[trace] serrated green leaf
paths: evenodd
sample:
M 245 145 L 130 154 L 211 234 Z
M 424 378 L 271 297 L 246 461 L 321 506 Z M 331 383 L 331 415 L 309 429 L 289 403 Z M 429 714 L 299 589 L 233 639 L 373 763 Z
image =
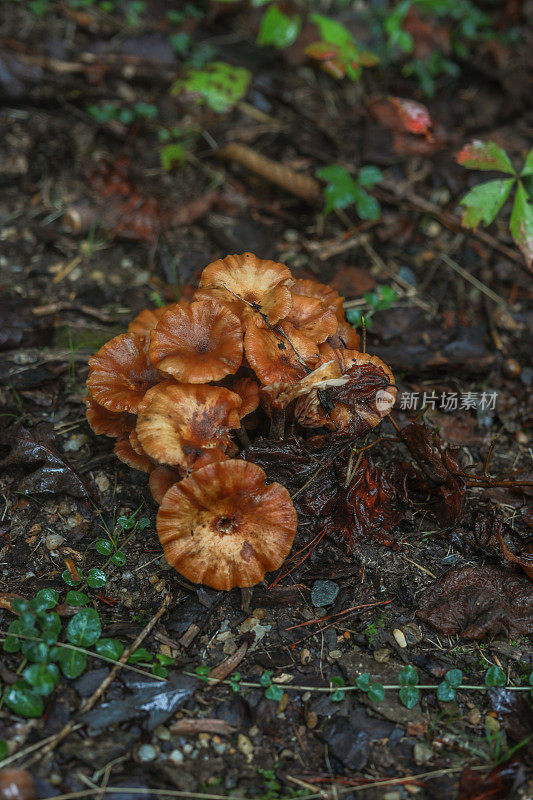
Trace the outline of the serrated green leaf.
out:
M 68 648 L 57 648 L 58 652 L 55 655 L 55 659 L 59 665 L 64 676 L 70 679 L 74 679 L 78 677 L 85 671 L 87 664 L 87 658 L 85 654 L 76 650 Z
M 385 698 L 385 691 L 383 685 L 379 683 L 375 683 L 370 686 L 368 692 L 368 698 L 373 702 L 382 702 Z
M 440 701 L 445 702 L 452 702 L 455 698 L 455 688 L 446 680 L 442 681 L 437 688 L 437 696 Z
M 361 191 L 351 176 L 346 169 L 339 165 L 330 165 L 317 171 L 317 177 L 328 182 L 324 192 L 326 203 L 325 202 L 324 214 L 329 214 L 334 208 L 343 209 L 355 202 L 358 198 Z
M 38 717 L 42 715 L 44 708 L 43 698 L 37 693 L 23 680 L 19 680 L 8 689 L 5 695 L 5 703 L 12 711 L 21 716 L 28 718 Z
M 357 179 L 359 184 L 364 187 L 371 187 L 375 184 L 383 180 L 383 174 L 378 167 L 371 165 L 363 166 L 358 174 Z
M 418 701 L 419 697 L 419 690 L 414 686 L 408 685 L 402 687 L 399 691 L 399 696 L 401 701 L 406 708 L 410 709 L 414 707 Z
M 107 581 L 106 575 L 104 571 L 98 568 L 94 568 L 88 571 L 87 578 L 87 584 L 92 588 L 101 588 L 106 585 Z
M 277 5 L 271 5 L 263 15 L 257 39 L 258 45 L 272 45 L 277 48 L 282 49 L 292 45 L 296 40 L 300 31 L 301 25 L 301 19 L 299 15 L 289 16 L 282 12 Z
M 510 174 L 516 174 L 509 158 L 503 149 L 493 141 L 484 142 L 479 140 L 476 140 L 464 147 L 457 156 L 456 162 L 467 168 L 485 171 L 490 170 L 501 171 Z
M 510 229 L 514 240 L 524 256 L 527 265 L 529 269 L 533 269 L 533 206 L 529 201 L 528 195 L 521 181 L 518 184 L 510 220 Z
M 487 669 L 485 676 L 485 684 L 490 688 L 501 686 L 504 686 L 506 682 L 505 674 L 502 669 L 496 666 L 492 666 Z
M 99 655 L 118 661 L 122 655 L 125 649 L 124 645 L 119 640 L 111 638 L 103 638 L 95 642 L 94 649 Z
M 514 179 L 508 179 L 502 180 L 496 179 L 478 185 L 467 193 L 459 203 L 465 207 L 462 219 L 463 226 L 475 229 L 480 222 L 488 226 L 493 221 L 506 200 L 514 183 Z
M 402 669 L 399 674 L 399 683 L 405 686 L 415 686 L 418 682 L 418 674 L 416 668 L 412 665 L 409 664 Z
M 98 613 L 95 609 L 89 608 L 83 608 L 70 620 L 66 630 L 67 638 L 72 644 L 82 647 L 86 647 L 92 645 L 100 638 L 101 632 L 101 626 Z
M 524 177 L 526 176 L 533 175 L 533 147 L 529 153 L 524 163 L 524 165 L 520 174 Z
M 362 189 L 359 189 L 356 201 L 356 209 L 358 214 L 361 219 L 366 219 L 375 220 L 379 218 L 381 214 L 381 209 L 379 204 L 375 197 L 374 197 Z
M 34 598 L 29 602 L 29 608 L 33 611 L 37 612 L 51 609 L 55 607 L 59 600 L 59 593 L 53 589 L 45 588 L 39 591 L 38 591 Z
M 89 596 L 82 592 L 76 591 L 69 591 L 66 596 L 65 601 L 67 604 L 75 606 L 83 606 L 87 604 L 90 600 Z
M 251 77 L 248 70 L 219 61 L 206 64 L 203 68 L 190 70 L 187 75 L 174 83 L 170 92 L 175 95 L 185 92 L 197 96 L 200 101 L 206 103 L 210 108 L 219 113 L 226 112 L 245 95 Z

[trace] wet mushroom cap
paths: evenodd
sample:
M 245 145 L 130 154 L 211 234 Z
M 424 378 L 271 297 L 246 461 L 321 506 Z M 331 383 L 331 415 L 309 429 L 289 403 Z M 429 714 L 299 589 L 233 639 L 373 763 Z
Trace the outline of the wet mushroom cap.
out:
M 178 470 L 163 466 L 157 466 L 150 472 L 149 481 L 149 489 L 156 503 L 160 505 L 164 496 L 170 487 L 181 479 L 182 475 Z
M 274 328 L 268 327 L 260 320 L 248 326 L 245 336 L 245 351 L 247 359 L 262 384 L 270 384 L 282 381 L 296 381 L 312 370 L 312 365 L 318 361 L 319 355 L 317 345 L 296 329 L 290 323 L 283 321 Z
M 241 398 L 236 394 L 224 388 L 210 385 L 183 384 L 168 386 L 162 390 L 154 393 L 147 408 L 139 413 L 136 430 L 142 446 L 149 456 L 161 464 L 191 468 L 205 450 L 229 445 L 231 438 L 229 429 L 240 428 L 239 409 L 241 405 Z
M 115 337 L 103 346 L 89 361 L 89 375 L 87 381 L 87 388 L 95 401 L 110 411 L 137 413 L 139 405 L 148 389 L 161 380 L 161 375 L 148 361 L 148 339 L 140 334 L 126 333 Z
M 200 300 L 184 306 L 180 303 L 175 305 L 164 314 L 151 334 L 149 353 L 151 362 L 160 370 L 171 375 L 179 381 L 190 383 L 203 383 L 220 379 L 229 374 L 234 374 L 241 364 L 243 351 L 242 330 L 240 320 L 227 308 L 213 301 Z
M 124 412 L 112 412 L 97 403 L 90 396 L 85 399 L 86 409 L 86 415 L 89 425 L 95 434 L 113 437 L 121 437 L 129 435 L 136 423 L 135 415 Z
M 200 281 L 200 288 L 196 294 L 197 298 L 218 300 L 231 309 L 246 325 L 259 314 L 264 314 L 272 325 L 288 315 L 291 307 L 291 297 L 288 287 L 292 282 L 292 277 L 288 268 L 281 263 L 257 258 L 254 254 L 247 252 L 240 255 L 231 255 L 211 263 L 203 270 Z
M 292 307 L 286 319 L 300 332 L 316 343 L 324 342 L 327 338 L 333 336 L 337 330 L 338 322 L 337 318 L 331 310 L 325 309 L 321 301 L 317 298 L 307 297 L 291 292 L 292 300 Z
M 217 590 L 229 590 L 235 587 L 253 586 L 263 578 L 266 572 L 277 569 L 289 553 L 297 529 L 297 516 L 288 491 L 277 482 L 266 486 L 264 470 L 252 463 L 240 460 L 230 460 L 205 466 L 169 489 L 164 496 L 157 518 L 157 530 L 167 561 L 193 583 L 203 583 Z
M 157 325 L 162 316 L 170 309 L 174 307 L 175 303 L 171 303 L 156 309 L 145 309 L 138 314 L 128 325 L 128 332 L 133 333 L 137 333 L 143 335 L 149 335 L 150 333 Z
M 240 396 L 242 401 L 242 405 L 239 409 L 239 415 L 241 419 L 256 410 L 259 404 L 259 386 L 256 381 L 250 378 L 245 377 L 232 380 L 229 387 L 232 391 Z
M 115 445 L 114 450 L 115 455 L 124 463 L 133 468 L 145 472 L 150 473 L 154 466 L 152 460 L 145 454 L 139 454 L 132 446 L 129 437 L 124 437 L 118 439 Z

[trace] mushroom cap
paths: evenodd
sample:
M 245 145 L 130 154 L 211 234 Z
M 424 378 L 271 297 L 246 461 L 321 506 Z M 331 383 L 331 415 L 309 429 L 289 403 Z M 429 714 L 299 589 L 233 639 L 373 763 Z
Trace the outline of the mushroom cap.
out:
M 160 505 L 165 494 L 171 486 L 179 481 L 182 476 L 179 471 L 165 466 L 157 466 L 150 472 L 149 481 L 149 489 L 156 503 Z
M 249 252 L 238 255 L 230 255 L 225 258 L 214 261 L 203 270 L 200 280 L 200 288 L 196 294 L 197 298 L 218 300 L 231 309 L 246 325 L 259 314 L 264 314 L 272 325 L 287 315 L 291 307 L 291 297 L 288 287 L 292 282 L 291 273 L 285 265 L 273 261 L 261 259 Z
M 336 332 L 338 323 L 337 318 L 333 311 L 326 309 L 320 299 L 306 296 L 295 293 L 291 291 L 292 301 L 292 306 L 287 319 L 297 330 L 305 335 L 311 340 L 316 343 L 324 342 L 327 338 L 333 336 Z
M 113 437 L 119 437 L 128 436 L 134 427 L 136 422 L 135 415 L 124 412 L 112 412 L 95 402 L 93 398 L 89 396 L 85 399 L 86 409 L 86 415 L 89 425 L 95 434 Z
M 241 419 L 256 410 L 259 404 L 259 386 L 256 381 L 251 378 L 245 377 L 233 379 L 228 387 L 241 397 L 242 404 L 239 410 L 239 415 Z
M 174 307 L 175 303 L 173 303 L 154 309 L 145 309 L 138 314 L 128 325 L 128 332 L 133 333 L 138 333 L 142 335 L 149 335 L 150 333 L 157 325 L 162 316 L 170 309 Z
M 215 448 L 223 448 L 231 443 L 230 429 L 240 427 L 240 419 L 238 411 L 241 405 L 241 398 L 236 394 L 222 387 L 208 385 L 183 384 L 168 386 L 154 393 L 148 407 L 139 413 L 136 430 L 142 446 L 149 456 L 162 464 L 191 468 L 204 451 Z
M 115 455 L 124 463 L 133 468 L 145 472 L 150 473 L 154 466 L 152 460 L 145 454 L 139 454 L 133 447 L 128 436 L 118 439 L 115 445 L 114 450 Z
M 346 320 L 343 307 L 344 297 L 340 296 L 337 291 L 325 284 L 309 279 L 298 279 L 291 287 L 291 294 L 303 296 L 320 300 L 324 308 L 334 314 L 337 320 L 337 330 L 328 336 L 331 344 L 334 348 L 344 347 L 351 349 L 358 349 L 360 338 L 351 325 Z
M 348 323 L 343 314 L 342 318 L 337 317 L 337 331 L 328 340 L 328 341 L 334 349 L 345 348 L 352 350 L 356 350 L 359 346 L 360 342 L 360 337 L 352 326 Z
M 288 492 L 280 483 L 265 485 L 265 472 L 254 463 L 235 459 L 205 466 L 166 491 L 157 516 L 157 530 L 167 561 L 189 580 L 220 590 L 252 586 L 261 581 L 266 572 L 278 569 L 290 551 L 297 527 L 297 515 Z
M 390 412 L 395 400 L 397 391 L 391 369 L 380 359 L 367 353 L 342 349 L 333 350 L 335 360 L 327 362 L 314 372 L 318 373 L 325 368 L 330 369 L 332 378 L 336 363 L 341 379 L 329 379 L 324 383 L 315 387 L 297 400 L 294 412 L 299 423 L 307 427 L 323 426 L 340 433 L 348 432 L 358 435 L 375 426 Z
M 172 379 L 169 378 L 161 381 L 148 389 L 139 404 L 137 414 L 146 409 L 155 395 L 164 390 L 170 386 L 178 386 L 182 384 Z
M 315 390 L 323 390 L 330 387 L 342 385 L 350 379 L 343 375 L 338 361 L 334 357 L 320 364 L 311 372 L 296 382 L 280 382 L 262 387 L 262 391 L 270 400 L 275 408 L 284 409 L 294 400 Z
M 151 362 L 160 370 L 171 375 L 178 380 L 189 383 L 202 383 L 220 379 L 229 374 L 234 374 L 241 364 L 243 352 L 242 330 L 240 320 L 227 308 L 212 300 L 200 300 L 185 306 L 179 303 L 170 308 L 161 318 L 151 334 L 149 353 Z
M 148 338 L 137 333 L 126 333 L 115 337 L 105 344 L 89 361 L 89 375 L 87 381 L 87 388 L 95 401 L 110 411 L 137 413 L 139 405 L 147 390 L 161 380 L 160 374 L 148 361 Z
M 270 384 L 283 381 L 292 382 L 297 381 L 310 371 L 311 366 L 318 361 L 319 355 L 317 345 L 296 329 L 291 323 L 284 321 L 278 323 L 275 330 L 266 326 L 262 320 L 258 320 L 247 327 L 244 341 L 246 357 L 262 384 Z

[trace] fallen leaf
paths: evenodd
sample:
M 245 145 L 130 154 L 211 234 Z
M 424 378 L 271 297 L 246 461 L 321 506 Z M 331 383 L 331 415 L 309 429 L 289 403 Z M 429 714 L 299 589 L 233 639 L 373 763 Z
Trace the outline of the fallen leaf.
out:
M 460 635 L 466 639 L 480 639 L 488 635 L 493 636 L 502 633 L 511 638 L 523 635 L 531 635 L 533 628 L 533 596 L 530 583 L 527 578 L 497 567 L 468 567 L 452 569 L 428 588 L 421 597 L 417 616 L 446 635 Z
M 433 124 L 430 114 L 426 106 L 419 102 L 404 98 L 396 97 L 389 98 L 391 104 L 397 113 L 400 120 L 404 128 L 411 133 L 418 135 L 422 135 L 431 142 L 432 138 L 430 130 Z
M 457 800 L 506 800 L 514 790 L 524 783 L 526 776 L 524 765 L 516 760 L 509 760 L 493 768 L 488 774 L 483 775 L 469 768 L 464 769 L 460 778 Z

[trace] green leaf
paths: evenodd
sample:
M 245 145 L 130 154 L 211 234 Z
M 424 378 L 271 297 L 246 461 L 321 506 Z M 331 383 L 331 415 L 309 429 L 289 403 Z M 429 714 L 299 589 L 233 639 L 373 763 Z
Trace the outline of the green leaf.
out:
M 98 568 L 94 568 L 89 571 L 87 577 L 87 584 L 92 588 L 99 588 L 103 587 L 107 583 L 107 579 L 106 575 L 104 571 Z
M 21 598 L 15 598 L 11 601 L 11 605 L 12 611 L 16 613 L 21 614 L 28 610 L 28 602 Z
M 510 220 L 510 229 L 514 240 L 524 256 L 527 265 L 529 269 L 533 269 L 533 206 L 529 201 L 528 195 L 521 181 L 519 181 L 517 187 L 515 198 Z
M 440 701 L 445 702 L 450 702 L 454 700 L 456 692 L 454 687 L 446 680 L 442 681 L 437 688 L 437 696 Z
M 267 687 L 271 685 L 272 681 L 272 671 L 270 670 L 265 670 L 259 679 L 259 682 L 262 687 Z
M 340 676 L 335 676 L 331 678 L 331 685 L 338 687 L 337 690 L 330 695 L 330 699 L 334 702 L 340 702 L 344 699 L 345 695 L 343 688 L 345 684 L 343 678 Z
M 40 717 L 44 710 L 44 705 L 42 697 L 37 693 L 23 680 L 19 680 L 8 689 L 5 695 L 5 703 L 13 712 L 27 718 L 34 717 Z
M 419 697 L 419 692 L 418 688 L 410 685 L 403 686 L 399 691 L 399 695 L 400 699 L 404 706 L 410 709 L 414 707 L 418 701 Z
M 160 664 L 154 663 L 152 666 L 152 674 L 159 677 L 164 678 L 168 677 L 168 671 L 165 667 Z
M 22 640 L 15 634 L 24 633 L 25 631 L 24 627 L 20 620 L 17 619 L 11 622 L 8 629 L 8 633 L 3 643 L 3 649 L 5 652 L 12 653 L 18 652 L 21 648 L 21 644 Z
M 170 143 L 161 149 L 160 154 L 160 161 L 163 169 L 168 172 L 176 165 L 181 167 L 185 162 L 185 149 L 183 145 L 176 143 Z
M 106 539 L 100 539 L 95 542 L 94 545 L 95 548 L 100 554 L 108 556 L 113 552 L 113 543 Z
M 141 517 L 138 521 L 137 525 L 137 529 L 140 531 L 144 530 L 150 527 L 151 523 L 149 518 L 145 517 Z
M 533 147 L 529 153 L 524 163 L 524 165 L 520 174 L 524 177 L 526 176 L 533 175 Z
M 59 600 L 59 593 L 53 589 L 45 588 L 39 591 L 38 591 L 34 598 L 29 602 L 29 608 L 33 611 L 37 612 L 51 609 L 55 607 Z
M 87 658 L 85 654 L 76 650 L 68 648 L 56 648 L 55 659 L 59 665 L 63 674 L 66 678 L 73 679 L 77 678 L 85 671 L 87 664 Z
M 86 647 L 92 645 L 100 638 L 101 632 L 101 626 L 98 613 L 95 609 L 89 608 L 84 608 L 77 613 L 70 621 L 66 631 L 67 639 L 73 644 L 82 647 Z
M 46 645 L 50 646 L 56 642 L 61 631 L 61 621 L 59 615 L 53 611 L 52 613 L 46 614 L 39 622 L 42 640 Z
M 528 681 L 529 685 L 533 686 L 533 670 L 529 675 Z
M 125 554 L 121 551 L 118 551 L 111 557 L 110 561 L 115 565 L 120 566 L 124 566 L 126 562 L 126 558 Z
M 361 673 L 355 681 L 355 683 L 360 690 L 364 692 L 368 692 L 370 687 L 370 673 Z
M 271 684 L 265 691 L 265 696 L 267 699 L 279 702 L 283 696 L 284 692 L 281 686 L 275 684 Z
M 23 671 L 23 676 L 27 683 L 40 695 L 48 695 L 52 692 L 59 681 L 59 668 L 54 664 L 32 664 Z
M 132 654 L 129 658 L 127 663 L 132 664 L 140 662 L 149 662 L 153 660 L 153 656 L 148 650 L 143 647 L 138 647 Z
M 187 75 L 174 83 L 170 91 L 174 95 L 184 92 L 198 96 L 198 101 L 206 103 L 213 111 L 220 113 L 226 112 L 245 95 L 251 77 L 249 71 L 243 68 L 232 66 L 224 62 L 217 61 L 206 64 L 203 68 L 190 70 Z
M 493 221 L 506 200 L 514 183 L 514 179 L 501 180 L 497 179 L 477 185 L 465 195 L 459 203 L 465 207 L 462 219 L 463 226 L 475 229 L 480 222 L 488 226 Z
M 385 698 L 385 691 L 383 685 L 379 683 L 375 683 L 370 686 L 368 690 L 368 698 L 373 702 L 382 702 Z
M 8 753 L 8 746 L 7 742 L 3 739 L 0 739 L 0 761 L 4 760 L 6 757 Z
M 348 29 L 340 23 L 328 17 L 316 13 L 312 13 L 309 18 L 319 29 L 321 37 L 324 41 L 344 47 L 355 45 L 354 39 Z
M 324 210 L 324 214 L 329 214 L 334 208 L 343 209 L 355 202 L 361 191 L 351 176 L 346 169 L 339 165 L 330 165 L 317 171 L 317 177 L 328 182 L 324 192 L 326 201 Z
M 172 657 L 165 654 L 156 654 L 156 658 L 159 662 L 161 664 L 167 666 L 174 664 L 175 659 Z M 240 673 L 235 673 L 235 677 L 236 676 Z
M 366 219 L 375 220 L 379 218 L 381 214 L 381 209 L 377 199 L 362 189 L 359 189 L 356 204 L 357 213 L 361 219 Z
M 380 169 L 375 166 L 369 165 L 362 168 L 359 172 L 357 178 L 359 185 L 365 187 L 371 187 L 375 184 L 383 180 L 383 175 Z
M 124 645 L 119 640 L 111 638 L 103 638 L 96 641 L 94 647 L 96 652 L 100 655 L 117 661 L 122 655 L 125 649 Z
M 405 686 L 415 686 L 418 682 L 418 675 L 417 671 L 415 667 L 409 664 L 402 669 L 399 674 L 399 683 Z
M 461 683 L 463 678 L 463 674 L 461 670 L 456 668 L 457 669 L 452 669 L 447 671 L 445 676 L 445 680 L 453 687 L 458 687 Z
M 69 591 L 66 596 L 65 601 L 68 604 L 74 606 L 84 606 L 89 602 L 90 598 L 85 593 L 77 591 Z
M 493 141 L 484 142 L 479 140 L 476 140 L 467 145 L 461 150 L 456 159 L 458 163 L 467 168 L 485 171 L 490 170 L 501 171 L 510 174 L 515 174 L 514 169 L 505 151 Z
M 206 665 L 200 665 L 195 668 L 195 672 L 198 677 L 203 680 L 207 680 L 208 677 L 210 672 L 210 668 Z
M 44 642 L 35 642 L 23 640 L 21 646 L 21 650 L 27 660 L 33 663 L 44 663 L 48 660 L 49 648 Z
M 263 15 L 257 39 L 258 45 L 272 45 L 280 50 L 293 44 L 297 38 L 301 27 L 301 20 L 300 15 L 288 16 L 281 11 L 277 5 L 271 5 Z
M 505 673 L 502 670 L 502 669 L 496 666 L 492 666 L 487 669 L 485 676 L 485 683 L 487 687 L 491 688 L 505 685 L 506 681 Z
M 68 586 L 73 587 L 78 585 L 82 582 L 83 578 L 82 574 L 80 570 L 78 570 L 78 581 L 73 580 L 68 570 L 64 570 L 62 573 L 62 579 Z

